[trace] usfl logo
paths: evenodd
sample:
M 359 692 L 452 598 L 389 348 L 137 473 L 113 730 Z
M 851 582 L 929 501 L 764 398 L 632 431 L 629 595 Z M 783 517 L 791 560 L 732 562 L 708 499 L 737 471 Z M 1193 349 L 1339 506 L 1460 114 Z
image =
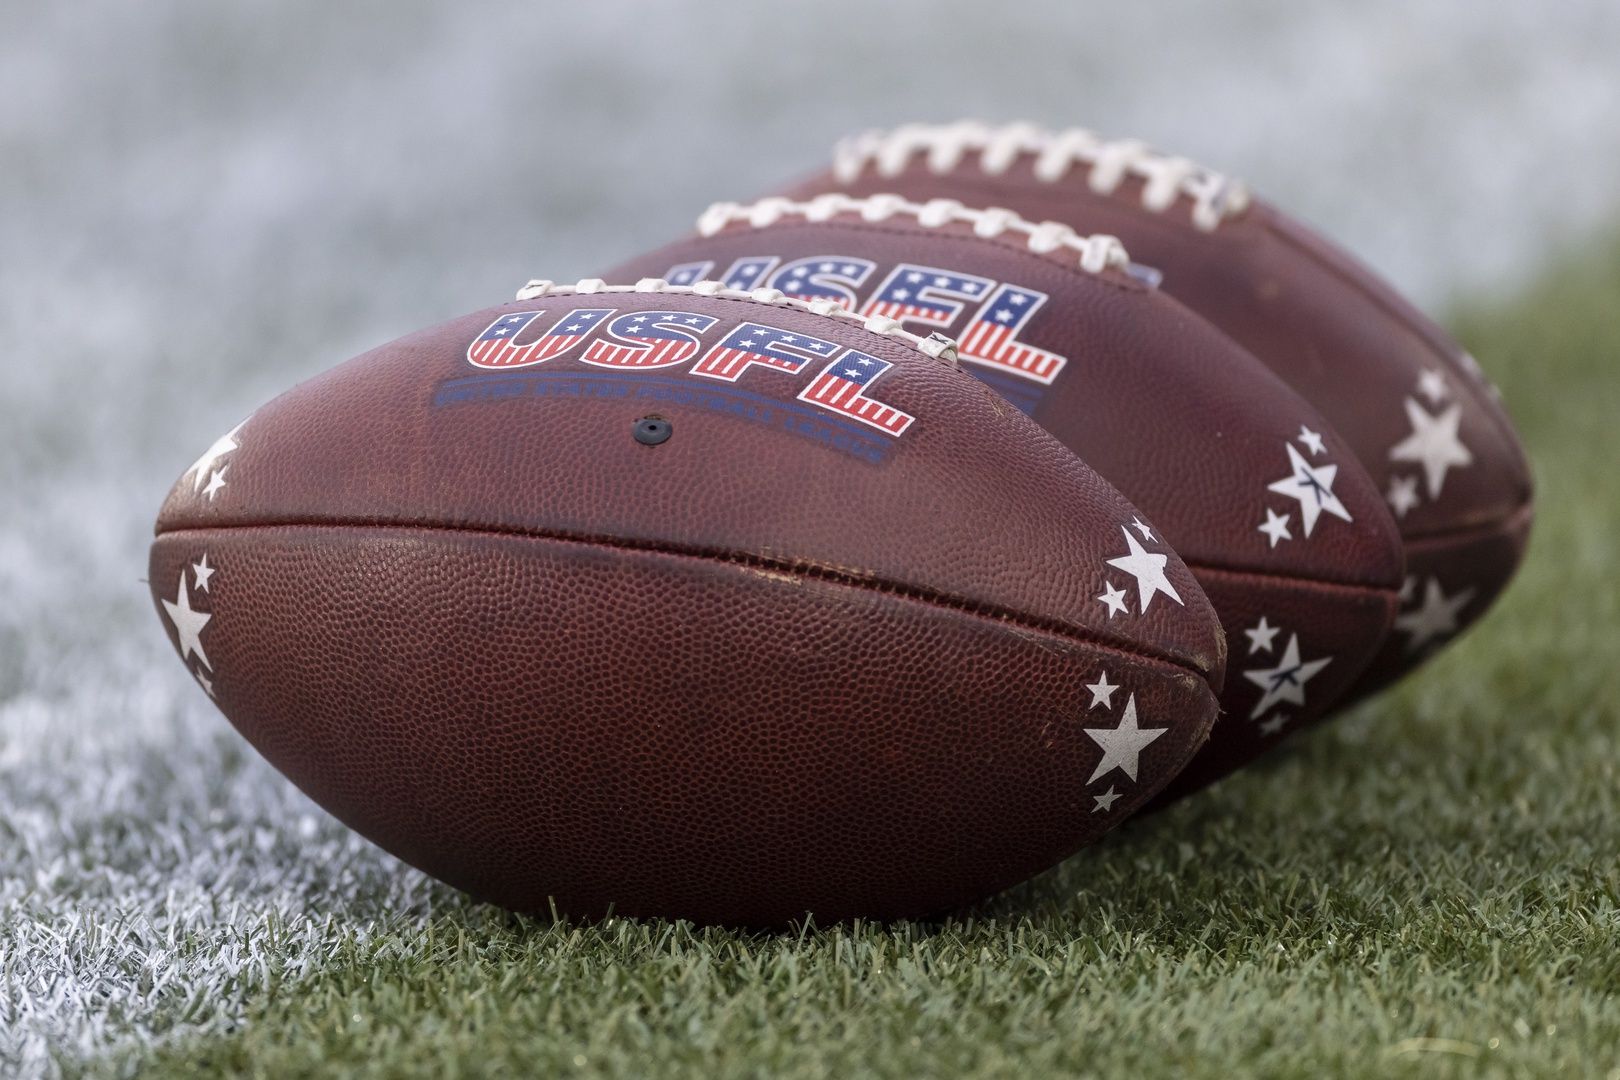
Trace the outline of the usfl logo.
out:
M 483 370 L 502 371 L 530 367 L 568 355 L 585 343 L 578 361 L 595 367 L 630 372 L 647 372 L 677 367 L 697 358 L 688 375 L 734 384 L 753 367 L 779 375 L 802 377 L 815 363 L 823 365 L 796 399 L 854 421 L 892 437 L 900 437 L 915 418 L 868 395 L 869 388 L 894 366 L 890 361 L 822 339 L 754 322 L 742 322 L 704 350 L 704 336 L 719 322 L 715 317 L 681 311 L 651 310 L 620 313 L 614 308 L 574 308 L 558 317 L 544 310 L 513 313 L 496 319 L 467 347 L 467 362 Z M 536 336 L 527 336 L 539 326 L 548 327 Z
M 1068 362 L 1064 356 L 1025 344 L 1018 337 L 1049 298 L 1045 293 L 969 274 L 919 264 L 899 263 L 884 277 L 863 303 L 859 298 L 878 267 L 869 260 L 826 254 L 784 262 L 774 256 L 753 256 L 736 259 L 719 278 L 727 287 L 745 290 L 766 286 L 803 300 L 831 300 L 865 316 L 880 315 L 945 333 L 970 307 L 973 313 L 958 333 L 959 358 L 1043 387 L 1050 385 Z M 671 284 L 686 285 L 706 278 L 716 267 L 711 260 L 674 265 L 664 276 Z

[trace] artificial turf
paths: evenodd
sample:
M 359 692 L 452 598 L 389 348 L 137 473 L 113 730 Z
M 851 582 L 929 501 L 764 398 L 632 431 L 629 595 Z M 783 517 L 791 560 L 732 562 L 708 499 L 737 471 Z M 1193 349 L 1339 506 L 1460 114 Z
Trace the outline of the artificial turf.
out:
M 759 935 L 624 919 L 589 925 L 518 918 L 474 904 L 349 840 L 325 818 L 303 826 L 343 857 L 311 868 L 296 827 L 267 822 L 258 859 L 287 866 L 285 894 L 244 914 L 221 886 L 217 911 L 165 932 L 163 920 L 97 918 L 49 928 L 86 956 L 141 940 L 125 957 L 157 956 L 136 1010 L 110 1014 L 143 1034 L 83 1057 L 64 1045 L 54 1059 L 67 1074 L 303 1076 L 335 1070 L 373 1076 L 672 1075 L 719 1077 L 1140 1075 L 1593 1076 L 1620 1080 L 1620 459 L 1620 244 L 1569 263 L 1520 297 L 1466 307 L 1451 322 L 1504 392 L 1535 461 L 1540 509 L 1528 560 L 1515 585 L 1486 622 L 1404 684 L 1228 782 L 1134 826 L 983 908 L 937 924 L 858 925 Z M 23 936 L 0 929 L 0 968 L 30 963 Z M 201 842 L 179 822 L 176 844 Z

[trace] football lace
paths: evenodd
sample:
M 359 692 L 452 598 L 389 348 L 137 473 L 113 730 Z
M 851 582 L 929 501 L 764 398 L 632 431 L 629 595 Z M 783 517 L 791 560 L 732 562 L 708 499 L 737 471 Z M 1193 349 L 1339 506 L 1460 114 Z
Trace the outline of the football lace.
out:
M 712 205 L 697 221 L 699 235 L 711 236 L 733 223 L 745 223 L 755 228 L 768 226 L 785 217 L 799 217 L 811 222 L 825 222 L 841 214 L 857 214 L 865 221 L 877 223 L 898 215 L 912 218 L 923 227 L 938 227 L 952 223 L 970 224 L 976 236 L 991 238 L 1007 233 L 1021 235 L 1029 249 L 1039 255 L 1066 250 L 1077 253 L 1079 269 L 1095 274 L 1110 269 L 1130 271 L 1129 256 L 1118 238 L 1101 234 L 1085 237 L 1059 222 L 1031 223 L 1006 208 L 969 209 L 956 200 L 940 199 L 918 204 L 888 193 L 861 198 L 829 193 L 801 202 L 774 196 L 749 204 L 723 202 Z
M 896 176 L 919 157 L 930 171 L 943 174 L 954 170 L 970 152 L 977 152 L 979 168 L 991 175 L 1003 173 L 1022 155 L 1034 156 L 1033 173 L 1037 180 L 1048 183 L 1060 182 L 1073 169 L 1085 169 L 1087 186 L 1097 194 L 1112 195 L 1129 176 L 1143 180 L 1142 207 L 1157 214 L 1169 210 L 1181 196 L 1191 200 L 1193 225 L 1203 231 L 1212 231 L 1247 208 L 1251 198 L 1244 184 L 1182 157 L 1165 154 L 1138 140 L 1108 140 L 1079 127 L 1053 132 L 1028 123 L 994 126 L 970 121 L 946 125 L 907 124 L 887 131 L 875 130 L 841 140 L 834 149 L 833 173 L 840 182 L 851 182 L 869 167 L 882 177 Z
M 936 333 L 920 336 L 903 329 L 897 320 L 879 315 L 861 315 L 832 300 L 803 301 L 771 288 L 734 289 L 712 279 L 685 285 L 674 285 L 660 278 L 643 278 L 633 285 L 608 285 L 601 279 L 583 279 L 572 285 L 560 284 L 544 279 L 531 279 L 517 293 L 515 299 L 521 301 L 551 296 L 638 293 L 684 294 L 752 302 L 795 309 L 859 324 L 869 332 L 900 340 L 930 358 L 958 368 L 957 342 L 947 335 Z

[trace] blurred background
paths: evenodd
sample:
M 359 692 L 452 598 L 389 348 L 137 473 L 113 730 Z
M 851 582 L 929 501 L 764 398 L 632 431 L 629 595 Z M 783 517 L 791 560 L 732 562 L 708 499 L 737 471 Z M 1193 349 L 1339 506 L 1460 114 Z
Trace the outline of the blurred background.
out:
M 300 880 L 297 860 L 248 857 L 300 836 L 346 854 L 327 861 L 392 881 L 388 859 L 351 841 L 243 749 L 172 656 L 142 582 L 151 521 L 168 484 L 217 436 L 274 393 L 363 349 L 453 315 L 506 300 L 528 276 L 573 279 L 682 232 L 711 199 L 745 197 L 819 165 L 840 134 L 910 120 L 1021 119 L 1140 137 L 1237 175 L 1341 241 L 1442 317 L 1460 300 L 1488 309 L 1620 222 L 1620 5 L 1611 0 L 1522 3 L 1469 0 L 983 4 L 923 2 L 719 5 L 598 0 L 589 5 L 266 2 L 130 2 L 0 6 L 0 726 L 0 922 L 26 908 L 44 925 L 63 912 L 126 911 L 158 875 L 171 897 L 139 917 L 183 922 L 184 897 L 226 894 L 246 912 L 347 890 L 329 878 Z M 70 964 L 0 1035 L 0 1056 L 97 1047 L 106 1011 L 74 987 L 85 968 Z M 1490 344 L 1469 341 L 1490 369 Z

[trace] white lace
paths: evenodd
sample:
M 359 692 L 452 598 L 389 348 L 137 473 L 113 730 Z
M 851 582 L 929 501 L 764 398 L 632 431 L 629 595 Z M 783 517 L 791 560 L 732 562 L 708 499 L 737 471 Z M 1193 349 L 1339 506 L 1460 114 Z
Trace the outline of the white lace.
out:
M 1055 222 L 1030 223 L 1007 209 L 971 210 L 954 200 L 933 200 L 927 203 L 913 203 L 895 195 L 882 194 L 860 199 L 840 194 L 825 194 L 802 203 L 781 197 L 770 197 L 751 204 L 715 203 L 697 220 L 699 235 L 710 237 L 732 223 L 742 222 L 754 227 L 765 227 L 786 216 L 796 216 L 812 222 L 827 221 L 839 214 L 854 213 L 869 222 L 879 222 L 897 215 L 911 217 L 921 226 L 935 228 L 954 222 L 971 224 L 976 236 L 990 238 L 1006 233 L 1020 234 L 1030 250 L 1041 255 L 1066 250 L 1079 254 L 1078 267 L 1093 274 L 1109 269 L 1130 270 L 1129 256 L 1118 239 L 1106 235 L 1082 236 L 1066 225 Z
M 830 300 L 803 301 L 787 296 L 778 290 L 766 288 L 743 290 L 729 288 L 716 281 L 702 281 L 687 285 L 673 285 L 660 278 L 645 278 L 632 285 L 608 285 L 601 279 L 583 279 L 572 285 L 560 285 L 548 280 L 532 279 L 515 295 L 521 301 L 551 296 L 626 293 L 654 293 L 687 294 L 795 308 L 818 315 L 861 324 L 867 331 L 900 340 L 932 358 L 957 367 L 957 344 L 951 337 L 937 333 L 923 337 L 904 330 L 896 320 L 878 315 L 862 316 Z
M 893 177 L 920 156 L 929 170 L 941 174 L 955 169 L 969 152 L 977 152 L 979 168 L 993 175 L 1004 172 L 1022 155 L 1034 155 L 1033 173 L 1040 182 L 1057 183 L 1076 167 L 1087 168 L 1087 185 L 1098 194 L 1112 194 L 1128 176 L 1143 179 L 1142 205 L 1151 212 L 1165 212 L 1183 195 L 1192 202 L 1192 221 L 1201 231 L 1213 231 L 1227 218 L 1246 210 L 1251 197 L 1243 184 L 1182 157 L 1166 155 L 1137 140 L 1107 140 L 1079 127 L 1052 132 L 1024 122 L 997 127 L 973 121 L 944 125 L 904 125 L 889 131 L 871 131 L 842 140 L 835 148 L 833 170 L 839 182 L 849 183 L 869 167 L 882 177 Z

